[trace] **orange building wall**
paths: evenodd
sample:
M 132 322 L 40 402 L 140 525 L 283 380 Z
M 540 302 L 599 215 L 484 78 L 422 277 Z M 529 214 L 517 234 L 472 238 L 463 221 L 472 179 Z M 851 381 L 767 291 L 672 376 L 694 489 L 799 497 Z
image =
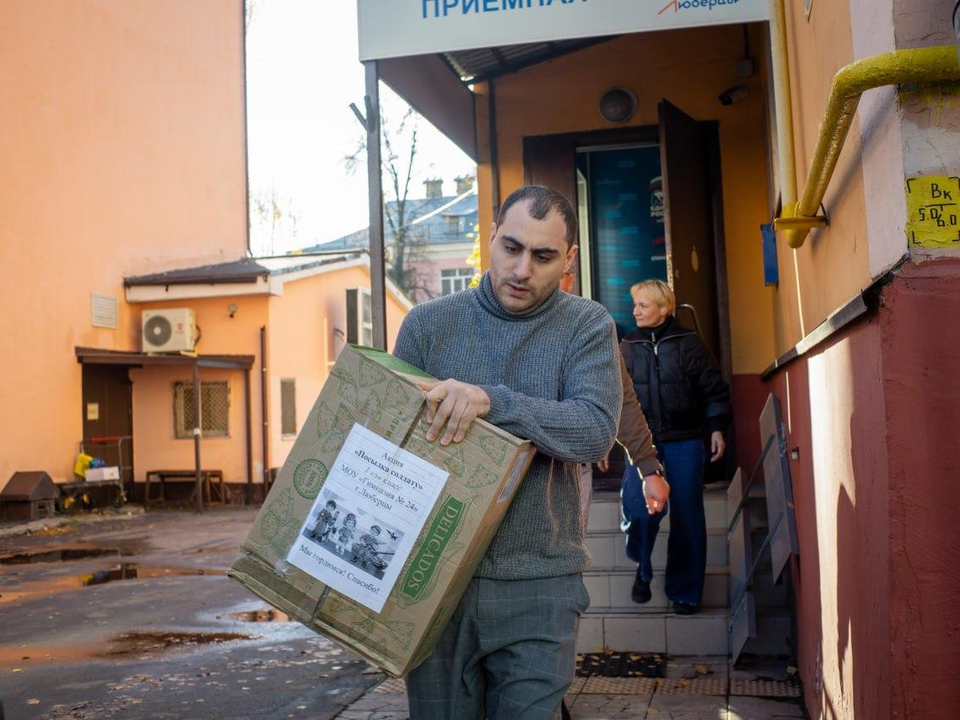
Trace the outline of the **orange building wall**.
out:
M 269 467 L 282 466 L 296 437 L 281 435 L 281 379 L 296 379 L 296 405 L 297 428 L 299 432 L 345 342 L 346 322 L 345 291 L 350 288 L 370 288 L 370 274 L 367 266 L 358 266 L 284 284 L 284 296 L 271 298 L 268 335 L 269 413 L 270 444 Z M 387 295 L 387 331 L 388 349 L 392 348 L 406 310 L 388 290 Z
M 748 80 L 749 97 L 727 108 L 719 104 L 717 94 L 736 83 L 735 62 L 744 52 L 741 26 L 726 26 L 624 36 L 495 80 L 501 200 L 523 183 L 523 136 L 608 129 L 595 108 L 600 95 L 614 85 L 630 87 L 638 96 L 639 110 L 628 126 L 658 125 L 658 104 L 663 97 L 698 120 L 718 120 L 721 148 L 733 363 L 734 373 L 758 373 L 774 359 L 772 290 L 763 287 L 759 224 L 769 221 L 764 116 L 766 80 L 761 73 Z M 480 229 L 485 242 L 493 220 L 486 95 L 477 96 L 478 137 L 481 141 L 481 161 L 478 170 Z M 751 25 L 751 46 L 758 57 L 764 28 Z
M 0 355 L 0 487 L 15 470 L 45 469 L 57 480 L 69 477 L 81 430 L 81 370 L 74 357 L 74 346 L 135 349 L 138 313 L 123 302 L 122 277 L 240 256 L 246 249 L 242 4 L 236 0 L 164 1 L 47 0 L 42 2 L 4 2 L 0 8 L 0 94 L 5 108 L 0 114 L 0 262 L 5 277 L 0 289 L 0 329 L 10 351 Z M 90 293 L 109 294 L 119 299 L 119 330 L 104 330 L 91 327 Z
M 134 446 L 135 480 L 144 481 L 147 471 L 162 469 L 191 469 L 195 467 L 193 438 L 176 439 L 174 435 L 173 406 L 173 386 L 175 382 L 192 383 L 192 371 L 190 367 L 174 368 L 164 366 L 130 371 L 134 384 Z M 243 372 L 236 370 L 201 369 L 201 382 L 226 380 L 229 384 L 230 407 L 227 437 L 203 437 L 201 441 L 201 464 L 204 469 L 220 469 L 226 482 L 237 483 L 246 482 L 247 473 L 245 447 L 244 383 Z M 254 421 L 253 432 L 255 448 L 259 449 L 258 425 Z M 258 395 L 251 400 L 259 405 Z M 256 473 L 254 481 L 261 481 Z
M 255 357 L 251 373 L 252 450 L 254 461 L 254 482 L 262 481 L 260 414 L 260 327 L 268 324 L 268 296 L 247 296 L 181 300 L 143 304 L 142 308 L 156 309 L 176 307 L 193 308 L 202 336 L 197 349 L 202 355 L 249 355 Z M 174 439 L 173 382 L 192 382 L 192 370 L 189 366 L 177 367 L 149 366 L 129 371 L 133 385 L 133 431 L 135 479 L 143 482 L 147 470 L 193 468 L 194 460 L 192 439 Z M 200 381 L 228 380 L 230 387 L 229 438 L 202 438 L 201 461 L 204 468 L 223 470 L 226 482 L 245 482 L 247 477 L 244 401 L 244 379 L 242 371 L 200 368 Z M 232 303 L 238 306 L 234 317 L 230 318 L 227 306 Z
M 370 275 L 367 266 L 355 266 L 284 283 L 282 295 L 235 296 L 142 303 L 150 309 L 185 307 L 193 309 L 203 335 L 197 350 L 204 355 L 249 355 L 255 357 L 251 372 L 251 407 L 253 482 L 263 482 L 260 327 L 267 327 L 268 439 L 267 467 L 281 466 L 296 438 L 281 435 L 281 379 L 296 379 L 296 413 L 299 431 L 344 344 L 343 335 L 346 325 L 345 290 L 352 287 L 370 288 Z M 133 399 L 135 480 L 144 481 L 147 470 L 192 468 L 194 464 L 192 439 L 174 439 L 173 382 L 193 380 L 190 367 L 172 368 L 155 366 L 130 370 L 134 386 Z M 247 477 L 243 371 L 201 369 L 201 381 L 228 380 L 230 388 L 229 438 L 203 438 L 201 448 L 203 467 L 222 470 L 226 482 L 245 482 Z M 407 309 L 388 291 L 387 298 L 388 347 L 392 347 Z M 227 309 L 231 303 L 238 307 L 232 319 Z
M 829 227 L 811 232 L 804 246 L 797 251 L 789 249 L 782 237 L 778 237 L 778 254 L 782 282 L 775 294 L 777 355 L 784 353 L 836 309 L 870 283 L 870 271 L 861 155 L 859 122 L 855 118 L 824 201 L 830 220 Z M 798 191 L 805 182 L 834 73 L 854 60 L 850 10 L 848 2 L 818 3 L 808 22 L 802 3 L 786 3 L 788 14 L 788 51 L 793 111 Z

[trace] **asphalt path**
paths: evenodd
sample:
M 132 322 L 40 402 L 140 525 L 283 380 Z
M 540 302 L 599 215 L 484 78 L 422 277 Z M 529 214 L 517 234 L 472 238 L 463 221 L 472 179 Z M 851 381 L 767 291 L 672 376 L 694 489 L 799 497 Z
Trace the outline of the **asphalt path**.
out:
M 0 537 L 0 694 L 7 719 L 59 717 L 87 718 L 112 717 L 197 718 L 298 717 L 331 718 L 385 677 L 356 656 L 295 622 L 289 622 L 224 574 L 256 516 L 254 509 L 223 509 L 199 515 L 191 511 L 152 511 L 127 518 L 46 528 L 27 536 Z

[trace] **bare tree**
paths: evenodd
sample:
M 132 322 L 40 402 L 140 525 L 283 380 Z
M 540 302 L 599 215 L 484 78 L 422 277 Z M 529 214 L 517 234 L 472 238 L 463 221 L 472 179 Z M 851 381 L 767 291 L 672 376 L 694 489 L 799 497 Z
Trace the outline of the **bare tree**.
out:
M 255 255 L 272 255 L 276 253 L 278 239 L 285 240 L 285 245 L 292 246 L 297 236 L 300 215 L 293 207 L 292 198 L 281 198 L 274 183 L 268 188 L 251 194 L 250 203 L 252 245 L 256 250 Z
M 409 296 L 419 299 L 429 299 L 435 294 L 428 288 L 415 263 L 423 257 L 427 239 L 412 222 L 409 193 L 416 166 L 418 147 L 419 116 L 412 108 L 408 108 L 397 125 L 393 126 L 385 115 L 381 115 L 381 123 L 383 148 L 381 173 L 386 182 L 383 211 L 388 231 L 386 235 L 387 274 Z M 366 159 L 366 130 L 361 135 L 356 150 L 344 158 L 347 170 L 352 173 Z M 405 148 L 398 152 L 397 147 Z

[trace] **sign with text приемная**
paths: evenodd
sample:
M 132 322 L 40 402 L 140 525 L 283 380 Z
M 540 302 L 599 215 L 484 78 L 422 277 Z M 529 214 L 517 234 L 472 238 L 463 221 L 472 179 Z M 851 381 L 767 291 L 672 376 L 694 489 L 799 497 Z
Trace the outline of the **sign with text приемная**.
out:
M 358 0 L 358 16 L 360 60 L 370 60 L 537 42 L 548 42 L 699 26 L 768 20 L 768 0 Z

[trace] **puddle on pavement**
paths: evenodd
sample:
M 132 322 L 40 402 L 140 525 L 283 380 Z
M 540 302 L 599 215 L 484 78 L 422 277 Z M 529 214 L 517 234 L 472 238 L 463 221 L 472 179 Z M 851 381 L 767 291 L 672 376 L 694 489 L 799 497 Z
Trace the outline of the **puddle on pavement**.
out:
M 130 549 L 115 547 L 67 547 L 52 549 L 40 549 L 12 554 L 0 555 L 0 565 L 20 565 L 40 563 L 67 562 L 92 558 L 109 557 L 120 557 L 132 555 L 134 551 Z
M 256 623 L 267 622 L 290 622 L 290 618 L 287 614 L 271 608 L 263 609 L 231 613 L 228 617 L 243 622 L 252 622 Z
M 176 576 L 225 576 L 227 571 L 220 569 L 156 567 L 142 566 L 131 563 L 124 563 L 113 568 L 79 576 L 78 580 L 81 587 L 93 586 L 121 580 L 141 579 Z
M 100 653 L 100 657 L 114 657 L 155 653 L 161 653 L 183 649 L 190 649 L 206 645 L 214 645 L 243 640 L 257 639 L 253 636 L 237 633 L 215 633 L 199 632 L 195 633 L 179 632 L 157 632 L 137 631 L 114 636 L 108 649 Z
M 33 600 L 74 590 L 118 581 L 143 579 L 193 576 L 226 576 L 226 569 L 152 566 L 145 566 L 132 563 L 123 563 L 112 568 L 79 575 L 60 576 L 41 580 L 33 580 L 12 585 L 0 584 L 0 606 L 12 603 Z
M 233 552 L 237 551 L 238 547 L 236 544 L 218 544 L 216 545 L 204 546 L 183 551 L 182 555 L 190 555 L 197 554 Z
M 31 643 L 29 649 L 22 645 L 0 645 L 0 664 L 24 667 L 47 663 L 94 658 L 116 659 L 133 656 L 154 655 L 185 650 L 193 650 L 205 646 L 214 646 L 232 642 L 261 639 L 257 636 L 240 633 L 211 632 L 133 631 L 116 635 L 109 639 L 105 646 L 54 644 L 47 645 Z

